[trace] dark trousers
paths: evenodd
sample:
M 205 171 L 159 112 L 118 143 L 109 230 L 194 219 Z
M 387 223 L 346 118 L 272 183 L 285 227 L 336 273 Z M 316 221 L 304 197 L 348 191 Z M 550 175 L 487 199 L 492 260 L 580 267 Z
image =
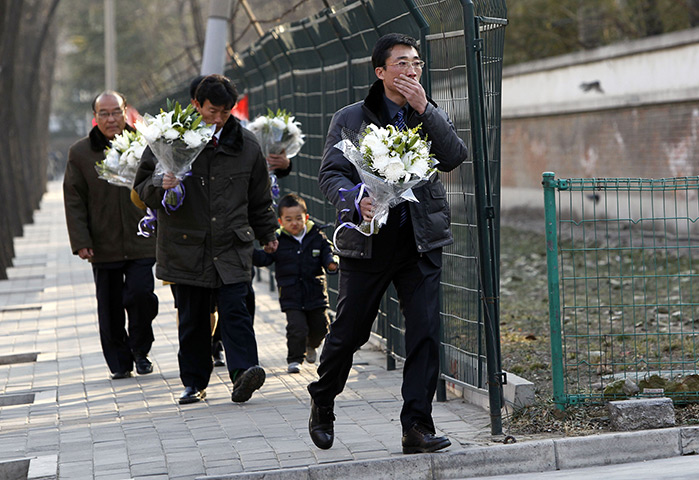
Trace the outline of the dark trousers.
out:
M 371 327 L 376 317 L 382 296 L 391 282 L 395 285 L 406 324 L 405 339 L 407 352 L 403 372 L 402 394 L 404 402 L 400 417 L 403 431 L 407 431 L 414 423 L 420 423 L 434 431 L 434 424 L 431 416 L 433 399 L 436 389 L 439 373 L 440 318 L 439 309 L 439 286 L 441 271 L 441 248 L 419 256 L 413 242 L 402 241 L 398 245 L 384 269 L 378 272 L 367 263 L 368 271 L 354 268 L 358 262 L 350 262 L 353 270 L 340 269 L 337 315 L 325 340 L 318 370 L 319 379 L 309 385 L 308 390 L 315 402 L 320 405 L 332 405 L 336 396 L 343 390 L 350 371 L 354 352 L 369 339 Z
M 154 340 L 152 322 L 158 312 L 158 299 L 154 292 L 154 278 L 152 270 L 155 258 L 92 264 L 98 307 L 98 317 L 100 337 L 103 354 L 111 373 L 133 371 L 133 355 L 145 355 L 149 353 Z M 128 333 L 125 328 L 128 314 Z
M 214 289 L 177 284 L 175 286 L 179 317 L 179 346 L 178 359 L 182 384 L 201 389 L 207 388 L 213 366 L 211 352 L 211 329 L 210 320 L 211 300 L 215 300 L 218 311 L 218 320 L 221 327 L 221 336 L 226 357 L 226 364 L 231 374 L 240 369 L 244 370 L 259 363 L 256 342 L 251 317 L 247 309 L 245 300 L 248 293 L 249 284 L 246 282 L 220 286 Z
M 286 333 L 288 354 L 287 355 L 287 363 L 297 362 L 302 364 L 305 357 L 306 347 L 317 348 L 320 344 L 327 333 L 329 321 L 325 307 L 308 311 L 298 310 L 285 310 L 287 321 Z

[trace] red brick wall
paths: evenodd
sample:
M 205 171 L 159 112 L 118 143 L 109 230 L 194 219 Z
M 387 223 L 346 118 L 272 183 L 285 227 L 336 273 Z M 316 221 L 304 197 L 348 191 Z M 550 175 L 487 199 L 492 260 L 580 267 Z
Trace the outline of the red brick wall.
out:
M 540 188 L 542 171 L 554 171 L 557 178 L 618 177 L 656 178 L 699 174 L 699 102 L 690 102 L 540 117 L 502 119 L 502 187 Z

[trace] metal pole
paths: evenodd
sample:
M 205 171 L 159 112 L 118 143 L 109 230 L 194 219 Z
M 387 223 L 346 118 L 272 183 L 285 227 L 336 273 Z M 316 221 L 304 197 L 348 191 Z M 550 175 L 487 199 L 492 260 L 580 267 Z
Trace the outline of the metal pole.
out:
M 117 90 L 117 64 L 116 41 L 116 32 L 114 10 L 114 0 L 104 0 L 105 44 L 105 86 L 106 90 Z
M 226 46 L 228 35 L 228 27 L 231 9 L 231 0 L 210 0 L 204 48 L 202 55 L 202 62 L 200 74 L 204 75 L 213 74 L 223 74 L 225 64 Z
M 565 402 L 563 364 L 561 319 L 557 231 L 555 190 L 558 183 L 553 172 L 544 172 L 542 183 L 544 190 L 545 214 L 546 244 L 547 268 L 548 282 L 550 335 L 553 393 L 555 406 L 561 410 L 565 410 Z
M 430 28 L 429 24 L 418 8 L 413 0 L 403 0 L 412 16 L 416 21 L 420 30 L 420 45 L 423 57 L 427 62 L 430 57 L 429 45 L 427 41 L 427 36 L 430 32 Z M 427 94 L 431 96 L 431 78 L 430 69 L 428 68 L 424 73 L 423 71 L 422 79 L 424 84 L 424 88 Z
M 481 54 L 483 47 L 483 40 L 478 37 L 477 21 L 472 0 L 462 0 L 464 16 L 464 31 L 465 35 L 469 106 L 471 125 L 472 151 L 479 245 L 479 260 L 485 333 L 490 416 L 491 420 L 491 435 L 502 435 L 502 415 L 501 411 L 503 402 L 502 388 L 505 378 L 500 366 L 498 329 L 499 315 L 499 303 L 495 265 L 494 225 L 495 213 L 490 192 L 488 175 L 486 129 L 485 121 L 483 81 L 481 70 Z

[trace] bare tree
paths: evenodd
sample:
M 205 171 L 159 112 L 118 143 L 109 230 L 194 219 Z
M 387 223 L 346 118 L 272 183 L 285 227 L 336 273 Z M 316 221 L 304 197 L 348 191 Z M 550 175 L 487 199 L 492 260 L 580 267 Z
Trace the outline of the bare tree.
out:
M 6 92 L 0 105 L 0 118 L 4 118 L 0 133 L 1 156 L 0 167 L 0 278 L 6 278 L 6 268 L 11 265 L 13 254 L 13 237 L 20 235 L 25 224 L 31 221 L 33 211 L 37 207 L 45 189 L 46 181 L 48 119 L 50 106 L 50 88 L 55 56 L 55 29 L 53 25 L 58 0 L 4 0 L 0 6 L 0 62 L 4 66 L 0 70 L 0 91 Z
M 689 12 L 689 22 L 691 27 L 699 26 L 699 0 L 686 0 L 687 5 Z

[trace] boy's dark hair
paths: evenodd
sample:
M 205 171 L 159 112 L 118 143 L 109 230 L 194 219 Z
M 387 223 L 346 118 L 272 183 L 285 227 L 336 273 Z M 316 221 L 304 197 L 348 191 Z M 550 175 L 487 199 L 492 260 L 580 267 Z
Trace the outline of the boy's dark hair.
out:
M 397 33 L 389 33 L 379 38 L 374 47 L 372 55 L 372 64 L 374 68 L 380 67 L 384 67 L 389 56 L 392 48 L 397 45 L 404 45 L 415 48 L 419 57 L 420 53 L 419 48 L 416 40 L 408 35 Z
M 212 105 L 229 109 L 235 105 L 238 97 L 238 93 L 234 85 L 229 79 L 222 75 L 216 74 L 212 74 L 203 78 L 197 87 L 195 93 L 195 98 L 201 107 L 207 99 Z
M 190 100 L 194 100 L 196 97 L 195 98 L 197 88 L 201 82 L 206 76 L 204 75 L 199 75 L 193 79 L 190 83 L 189 90 Z
M 283 209 L 292 207 L 301 206 L 304 214 L 308 213 L 307 212 L 307 207 L 304 199 L 295 193 L 291 193 L 284 196 L 280 199 L 277 207 L 278 215 L 280 218 L 282 217 Z

